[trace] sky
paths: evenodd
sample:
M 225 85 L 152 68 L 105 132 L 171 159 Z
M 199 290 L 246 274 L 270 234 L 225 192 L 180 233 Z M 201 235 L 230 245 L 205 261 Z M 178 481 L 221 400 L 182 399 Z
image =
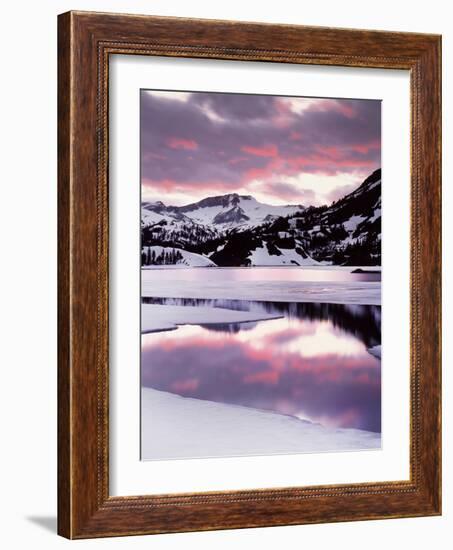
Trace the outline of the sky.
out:
M 314 205 L 329 204 L 357 188 L 364 179 L 381 165 L 381 102 L 376 100 L 313 98 L 198 92 L 143 91 L 141 93 L 141 168 L 142 200 L 161 201 L 168 205 L 179 206 L 195 202 L 205 197 L 235 193 L 254 196 L 260 202 L 276 205 L 291 204 Z

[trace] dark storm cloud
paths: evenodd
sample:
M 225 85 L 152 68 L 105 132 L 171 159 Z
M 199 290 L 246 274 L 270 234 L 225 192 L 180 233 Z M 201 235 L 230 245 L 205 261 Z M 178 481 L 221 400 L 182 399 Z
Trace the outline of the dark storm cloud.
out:
M 257 121 L 261 119 L 267 119 L 274 108 L 275 98 L 271 96 L 248 95 L 232 94 L 198 93 L 200 94 L 193 94 L 191 98 L 192 103 L 208 107 L 220 117 L 232 121 L 236 120 L 241 121 Z

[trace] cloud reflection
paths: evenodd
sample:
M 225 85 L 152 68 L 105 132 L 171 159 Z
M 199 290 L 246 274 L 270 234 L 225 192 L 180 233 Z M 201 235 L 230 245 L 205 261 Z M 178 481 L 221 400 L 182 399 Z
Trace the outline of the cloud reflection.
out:
M 183 396 L 276 411 L 332 426 L 363 429 L 380 433 L 381 372 L 380 361 L 368 353 L 365 343 L 355 335 L 342 329 L 329 320 L 286 318 L 255 323 L 246 330 L 237 332 L 215 331 L 198 326 L 184 326 L 173 332 L 147 334 L 142 337 L 142 385 L 172 392 Z

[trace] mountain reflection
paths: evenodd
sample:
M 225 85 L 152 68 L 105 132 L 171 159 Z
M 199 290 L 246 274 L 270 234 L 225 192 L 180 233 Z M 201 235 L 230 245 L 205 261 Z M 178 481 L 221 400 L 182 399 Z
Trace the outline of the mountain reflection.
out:
M 239 300 L 210 300 L 162 298 L 145 298 L 145 303 L 203 307 L 221 307 L 245 311 L 259 311 L 279 314 L 283 318 L 256 322 L 208 325 L 184 325 L 173 331 L 142 335 L 142 385 L 188 397 L 273 411 L 303 418 L 326 425 L 347 428 L 358 428 L 376 432 L 381 431 L 381 370 L 380 361 L 368 353 L 367 348 L 380 343 L 380 328 L 381 308 L 377 306 L 243 301 Z

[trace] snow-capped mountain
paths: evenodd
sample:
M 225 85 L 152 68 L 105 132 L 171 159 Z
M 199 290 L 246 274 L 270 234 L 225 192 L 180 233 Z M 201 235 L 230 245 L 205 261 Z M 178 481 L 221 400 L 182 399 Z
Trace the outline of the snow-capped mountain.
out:
M 297 213 L 288 219 L 289 227 L 297 232 L 302 238 L 309 252 L 319 260 L 327 261 L 336 265 L 379 265 L 381 257 L 381 169 L 374 172 L 355 190 L 341 199 L 333 203 L 328 207 L 308 208 L 302 213 Z
M 168 223 L 176 222 L 193 223 L 197 225 L 208 226 L 214 226 L 219 232 L 238 227 L 253 227 L 280 217 L 290 215 L 305 208 L 301 205 L 276 206 L 261 203 L 251 196 L 233 193 L 219 196 L 209 197 L 188 205 L 179 207 L 175 206 L 166 206 L 160 201 L 152 203 L 146 202 L 142 204 L 142 220 L 145 224 L 158 222 L 165 219 Z
M 274 206 L 261 203 L 251 196 L 234 194 L 206 198 L 198 202 L 181 207 L 167 206 L 161 202 L 146 202 L 142 204 L 142 264 L 147 265 L 165 264 L 235 266 L 274 265 L 315 265 L 319 263 L 345 265 L 380 265 L 381 213 L 381 173 L 380 169 L 369 176 L 356 190 L 328 206 L 316 207 L 305 207 L 301 205 Z

